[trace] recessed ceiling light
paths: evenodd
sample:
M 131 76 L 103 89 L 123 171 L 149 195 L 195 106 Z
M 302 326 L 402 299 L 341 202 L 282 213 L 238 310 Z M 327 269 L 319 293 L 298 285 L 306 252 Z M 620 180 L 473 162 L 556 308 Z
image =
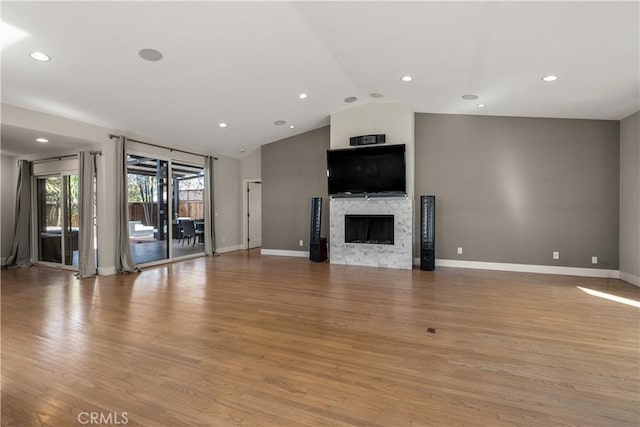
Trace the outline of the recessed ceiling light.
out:
M 357 99 L 357 97 L 353 96 L 349 96 L 351 97 L 346 97 L 344 100 L 344 102 L 349 103 L 355 102 Z
M 308 94 L 306 93 L 300 93 L 298 96 L 299 99 L 306 99 L 308 96 Z
M 383 94 L 379 93 L 370 93 L 369 96 L 373 98 L 383 98 L 384 96 Z
M 221 128 L 226 128 L 228 126 L 227 123 L 222 122 L 217 125 Z
M 45 62 L 50 60 L 51 58 L 47 55 L 45 53 L 39 52 L 31 52 L 30 55 L 33 59 L 38 61 Z
M 481 108 L 485 107 L 485 104 L 479 104 L 477 105 L 480 109 Z
M 477 95 L 471 94 L 466 94 L 462 96 L 462 99 L 469 100 L 477 100 L 479 97 Z
M 412 81 L 412 77 L 408 75 L 406 75 L 402 77 L 401 80 L 405 82 L 409 82 Z
M 40 143 L 47 143 L 49 142 L 48 139 L 44 138 L 37 138 L 36 141 Z
M 138 53 L 138 54 L 142 59 L 153 62 L 161 60 L 163 58 L 163 54 L 159 51 L 154 49 L 147 48 L 145 49 L 141 49 Z
M 243 149 L 238 150 L 243 153 L 246 152 L 246 149 L 242 148 Z
M 290 125 L 289 127 L 292 129 L 296 128 L 295 127 L 295 125 Z
M 550 82 L 554 81 L 558 79 L 558 77 L 554 75 L 547 75 L 542 78 L 542 80 L 546 82 Z
M 278 126 L 286 124 L 286 121 L 284 120 L 278 120 L 273 122 L 274 125 Z

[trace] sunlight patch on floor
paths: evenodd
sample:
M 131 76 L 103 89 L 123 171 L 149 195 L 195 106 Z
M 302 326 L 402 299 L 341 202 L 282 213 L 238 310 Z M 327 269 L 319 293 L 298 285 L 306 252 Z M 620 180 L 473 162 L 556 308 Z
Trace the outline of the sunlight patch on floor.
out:
M 607 293 L 577 286 L 577 288 L 587 293 L 588 294 L 609 300 L 629 305 L 640 308 L 640 302 L 631 299 L 620 297 Z

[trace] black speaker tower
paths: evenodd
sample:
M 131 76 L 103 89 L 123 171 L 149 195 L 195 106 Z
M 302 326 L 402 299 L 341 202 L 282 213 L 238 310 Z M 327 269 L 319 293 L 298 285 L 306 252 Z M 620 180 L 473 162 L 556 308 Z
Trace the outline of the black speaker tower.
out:
M 435 224 L 435 196 L 431 195 L 421 196 L 421 219 L 420 224 L 421 228 L 420 235 L 420 269 L 431 271 L 435 269 L 435 255 L 436 257 L 435 244 L 436 233 Z
M 318 197 L 312 197 L 311 202 L 310 238 L 309 241 L 310 247 L 309 256 L 311 261 L 316 262 L 321 262 L 327 259 L 327 250 L 326 239 L 321 237 L 321 225 L 322 203 L 322 198 Z

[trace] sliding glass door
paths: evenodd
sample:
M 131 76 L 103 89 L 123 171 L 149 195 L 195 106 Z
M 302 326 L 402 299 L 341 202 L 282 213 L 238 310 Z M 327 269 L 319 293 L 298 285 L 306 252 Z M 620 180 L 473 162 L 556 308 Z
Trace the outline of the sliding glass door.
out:
M 68 175 L 57 174 L 36 178 L 37 242 L 37 261 L 72 266 L 78 266 L 78 238 L 79 232 L 78 209 L 78 176 L 74 174 Z
M 142 264 L 169 259 L 169 246 L 170 232 L 168 228 L 168 177 L 169 161 L 140 155 L 129 154 L 128 159 L 128 190 L 129 232 L 130 242 L 133 259 L 138 264 Z
M 136 264 L 146 264 L 195 255 L 204 253 L 204 166 L 177 160 L 165 159 L 139 152 L 130 152 L 127 157 L 128 187 L 129 232 L 132 255 Z
M 172 225 L 173 237 L 172 242 L 172 257 L 177 258 L 185 256 L 204 253 L 204 235 L 205 231 L 204 218 L 204 167 L 179 162 L 172 162 L 171 169 L 174 219 Z

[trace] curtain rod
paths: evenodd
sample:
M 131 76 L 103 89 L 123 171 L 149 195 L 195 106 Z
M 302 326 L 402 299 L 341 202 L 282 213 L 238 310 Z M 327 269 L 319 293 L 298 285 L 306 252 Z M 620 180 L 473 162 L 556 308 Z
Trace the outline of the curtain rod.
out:
M 171 148 L 147 142 L 137 140 L 129 138 L 126 140 L 130 141 L 151 146 L 158 148 L 165 149 L 171 151 L 175 151 L 184 153 L 197 156 L 206 157 L 206 155 L 201 154 L 187 151 L 179 149 Z M 109 134 L 109 138 L 112 139 L 121 137 L 119 135 Z M 213 156 L 214 161 L 215 160 L 219 160 L 218 157 Z
M 37 164 L 50 161 L 59 160 L 70 158 L 77 158 L 79 154 L 74 154 L 70 155 L 56 156 L 52 157 L 35 160 L 30 163 L 34 164 Z M 90 151 L 90 154 L 95 155 L 102 155 L 102 151 Z

